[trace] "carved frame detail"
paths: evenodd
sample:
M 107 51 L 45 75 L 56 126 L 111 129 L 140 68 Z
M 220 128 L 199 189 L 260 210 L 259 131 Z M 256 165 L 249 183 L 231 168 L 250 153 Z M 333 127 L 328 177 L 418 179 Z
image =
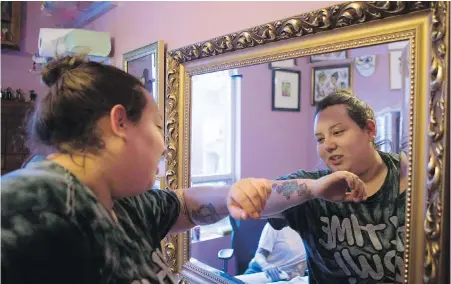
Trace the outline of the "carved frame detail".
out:
M 431 55 L 429 109 L 428 107 L 427 177 L 426 215 L 424 219 L 424 272 L 422 281 L 416 278 L 414 282 L 420 281 L 426 283 L 447 283 L 449 279 L 449 185 L 449 149 L 449 75 L 449 26 L 450 22 L 449 3 L 444 1 L 436 2 L 417 1 L 413 2 L 376 1 L 372 2 L 349 2 L 314 11 L 290 18 L 270 23 L 170 51 L 167 57 L 167 72 L 165 141 L 167 146 L 166 167 L 166 188 L 177 189 L 181 183 L 180 174 L 184 170 L 178 159 L 183 147 L 180 135 L 180 119 L 185 116 L 184 104 L 189 103 L 181 94 L 190 85 L 180 86 L 181 76 L 185 76 L 183 64 L 189 62 L 205 58 L 260 46 L 266 44 L 304 36 L 408 14 L 424 10 L 429 11 L 431 16 Z M 174 272 L 180 272 L 189 255 L 189 233 L 167 236 L 164 241 L 164 252 L 168 263 Z M 342 49 L 345 46 L 335 46 L 304 51 L 296 55 L 306 55 Z M 293 57 L 293 53 L 253 60 L 252 64 Z M 227 65 L 231 68 L 251 63 L 249 60 L 239 63 L 217 65 L 207 71 L 221 70 Z M 186 268 L 191 271 L 198 270 L 205 274 L 209 274 L 188 263 Z M 412 139 L 410 139 L 408 156 L 412 157 Z M 406 206 L 407 210 L 406 218 L 410 218 L 411 212 L 410 206 Z M 409 125 L 411 132 L 413 129 L 413 119 L 411 119 Z M 406 237 L 409 232 L 409 224 L 406 224 Z M 197 73 L 204 73 L 205 69 L 198 69 Z M 409 168 L 409 182 L 413 178 Z M 188 281 L 179 275 L 182 283 Z M 408 283 L 406 274 L 404 282 Z M 408 257 L 405 262 L 408 268 Z M 209 278 L 214 281 L 215 275 Z M 196 75 L 195 71 L 188 75 Z

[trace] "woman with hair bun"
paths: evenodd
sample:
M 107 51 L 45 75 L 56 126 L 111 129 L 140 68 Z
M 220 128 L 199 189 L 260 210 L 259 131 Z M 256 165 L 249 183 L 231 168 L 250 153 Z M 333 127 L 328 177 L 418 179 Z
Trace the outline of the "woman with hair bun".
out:
M 243 179 L 231 186 L 190 188 L 171 191 L 161 190 L 150 190 L 155 181 L 159 161 L 164 151 L 163 122 L 152 96 L 138 79 L 114 67 L 70 56 L 53 60 L 44 71 L 42 79 L 50 90 L 37 103 L 28 125 L 29 149 L 37 156 L 23 168 L 2 176 L 1 193 L 2 284 L 43 283 L 49 284 L 58 283 L 96 283 L 175 283 L 174 276 L 166 264 L 159 244 L 167 234 L 186 231 L 195 226 L 215 223 L 230 214 L 233 218 L 257 218 L 276 215 L 292 206 L 314 197 L 337 201 L 348 200 L 360 201 L 365 197 L 365 187 L 352 173 L 339 173 L 318 181 L 298 180 L 289 192 L 280 189 L 281 183 L 260 179 Z M 346 192 L 346 186 L 335 186 L 342 181 L 352 184 L 352 192 Z M 287 194 L 297 194 L 289 201 L 284 201 Z M 277 187 L 276 194 L 271 194 L 272 187 Z
M 149 190 L 155 182 L 159 161 L 164 151 L 163 122 L 153 98 L 138 79 L 114 67 L 86 61 L 80 56 L 60 58 L 50 63 L 42 75 L 42 80 L 49 88 L 48 94 L 38 101 L 28 123 L 29 149 L 37 156 L 23 168 L 3 176 L 1 196 L 2 208 L 2 283 L 97 283 L 175 283 L 174 277 L 165 263 L 160 247 L 161 240 L 170 232 L 187 231 L 196 224 L 215 223 L 229 214 L 226 201 L 227 194 L 234 192 L 228 188 L 200 188 L 174 192 Z M 260 183 L 249 185 L 245 188 L 264 204 L 270 189 L 266 182 Z M 236 202 L 235 213 L 244 215 L 253 213 Z M 212 215 L 203 214 L 202 208 L 208 206 Z M 237 197 L 245 193 L 235 192 Z

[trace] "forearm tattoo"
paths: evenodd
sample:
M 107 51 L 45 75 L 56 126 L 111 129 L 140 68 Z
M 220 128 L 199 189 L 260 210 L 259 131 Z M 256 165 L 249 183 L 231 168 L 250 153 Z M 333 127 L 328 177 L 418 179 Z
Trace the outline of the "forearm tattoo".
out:
M 285 181 L 281 183 L 273 183 L 272 188 L 272 190 L 283 196 L 288 200 L 295 194 L 298 196 L 309 196 L 307 184 L 303 183 L 299 183 L 294 180 L 290 180 L 292 181 Z
M 176 190 L 176 194 L 179 200 L 180 206 L 180 215 L 188 215 L 188 213 L 184 196 L 184 191 L 182 190 Z
M 210 203 L 207 205 L 202 205 L 196 210 L 192 210 L 191 213 L 191 218 L 195 223 L 199 225 L 212 224 L 218 222 L 221 218 L 220 216 L 213 205 Z

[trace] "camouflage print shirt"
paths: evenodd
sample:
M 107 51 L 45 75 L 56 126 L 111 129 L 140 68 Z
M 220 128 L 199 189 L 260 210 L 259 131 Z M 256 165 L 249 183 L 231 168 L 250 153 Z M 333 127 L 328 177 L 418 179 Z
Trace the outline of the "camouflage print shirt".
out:
M 280 229 L 287 224 L 293 229 L 300 233 L 306 249 L 310 283 L 399 283 L 403 281 L 401 275 L 403 268 L 405 209 L 405 192 L 399 194 L 400 182 L 400 162 L 399 155 L 380 152 L 381 157 L 387 166 L 388 172 L 385 180 L 379 191 L 365 201 L 357 203 L 351 202 L 336 203 L 318 199 L 314 199 L 283 212 L 285 220 L 277 219 L 269 219 L 270 224 L 276 229 Z M 280 178 L 281 180 L 296 179 L 317 179 L 331 173 L 329 170 L 306 172 L 301 170 Z
M 171 192 L 150 190 L 140 195 L 115 201 L 114 208 L 120 225 L 115 225 L 106 210 L 99 202 L 90 189 L 83 185 L 77 178 L 64 168 L 53 162 L 45 160 L 30 163 L 24 168 L 2 176 L 1 185 L 1 279 L 3 284 L 42 283 L 50 284 L 57 283 L 84 283 L 88 284 L 111 283 L 175 283 L 174 277 L 168 269 L 161 252 L 160 242 L 177 220 L 180 210 L 180 204 L 175 194 Z

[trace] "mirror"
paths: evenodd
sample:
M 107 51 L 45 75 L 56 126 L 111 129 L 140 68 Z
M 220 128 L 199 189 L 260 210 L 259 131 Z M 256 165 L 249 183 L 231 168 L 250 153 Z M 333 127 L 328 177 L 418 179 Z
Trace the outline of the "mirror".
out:
M 147 90 L 151 93 L 160 109 L 164 109 L 164 61 L 165 63 L 164 54 L 164 41 L 158 41 L 153 43 L 126 53 L 123 56 L 123 65 L 124 71 L 136 77 L 146 86 Z
M 421 278 L 426 283 L 440 283 L 450 278 L 447 267 L 449 210 L 448 192 L 449 176 L 442 174 L 450 171 L 446 156 L 449 145 L 446 139 L 449 135 L 448 74 L 449 7 L 447 2 L 359 2 L 343 3 L 301 15 L 269 23 L 170 51 L 167 58 L 166 127 L 166 188 L 188 188 L 191 184 L 208 183 L 229 183 L 241 177 L 252 176 L 274 178 L 300 169 L 309 170 L 326 167 L 317 157 L 312 131 L 314 105 L 332 89 L 348 88 L 373 108 L 379 137 L 392 142 L 381 145 L 381 152 L 405 153 L 398 180 L 404 192 L 392 195 L 400 198 L 398 204 L 384 206 L 394 210 L 392 218 L 365 222 L 368 226 L 360 226 L 349 216 L 334 221 L 333 217 L 320 220 L 306 229 L 317 232 L 311 236 L 301 234 L 302 239 L 319 243 L 314 251 L 305 246 L 311 258 L 316 251 L 329 256 L 345 282 L 352 283 L 374 279 L 392 282 L 415 283 Z M 222 259 L 218 259 L 218 250 L 225 248 L 224 244 L 207 245 L 219 241 L 231 243 L 230 224 L 253 236 L 245 238 L 253 248 L 246 258 L 252 258 L 265 221 L 242 220 L 235 223 L 228 218 L 212 226 L 197 228 L 191 232 L 167 236 L 164 241 L 164 253 L 169 264 L 182 280 L 191 283 L 239 283 L 255 281 L 234 275 L 243 273 L 248 263 L 241 265 L 231 263 L 238 257 L 226 258 L 230 251 L 220 253 Z M 379 70 L 384 70 L 390 79 L 388 89 L 381 90 L 383 84 L 372 80 Z M 360 246 L 366 240 L 368 250 L 356 257 L 356 249 L 349 249 L 354 245 Z M 324 274 L 309 267 L 308 273 L 314 273 L 318 280 Z M 389 50 L 380 54 L 371 50 L 382 46 Z M 270 143 L 276 138 L 282 143 L 274 149 Z M 388 55 L 388 66 L 383 67 L 380 59 Z M 389 238 L 380 239 L 380 230 L 388 232 Z M 235 253 L 247 253 L 236 244 Z M 332 244 L 343 247 L 337 254 Z M 287 224 L 282 220 L 276 227 L 282 227 Z M 382 94 L 396 94 L 386 99 Z M 381 246 L 384 251 L 376 254 Z M 203 83 L 207 77 L 210 83 Z M 203 116 L 208 122 L 202 123 Z M 374 71 L 371 62 L 375 62 Z
M 123 67 L 124 71 L 136 77 L 144 84 L 146 88 L 152 95 L 163 117 L 164 117 L 164 96 L 165 82 L 164 78 L 165 58 L 165 47 L 163 41 L 158 41 L 153 43 L 126 53 L 123 56 Z M 164 182 L 165 164 L 164 158 L 163 156 L 159 163 L 159 173 L 154 184 L 153 189 L 160 189 L 164 188 Z
M 239 178 L 258 177 L 274 180 L 301 169 L 307 171 L 323 170 L 327 167 L 316 152 L 318 143 L 314 133 L 316 103 L 338 89 L 351 89 L 358 98 L 368 104 L 374 112 L 377 129 L 376 143 L 380 151 L 399 154 L 402 146 L 403 121 L 409 118 L 410 92 L 409 41 L 399 41 L 330 53 L 314 55 L 220 71 L 193 76 L 191 83 L 191 185 L 232 184 Z M 191 233 L 191 257 L 221 271 L 227 261 L 226 272 L 248 283 L 271 283 L 255 264 L 254 255 L 258 248 L 268 251 L 267 261 L 270 265 L 277 266 L 292 278 L 300 274 L 305 281 L 306 255 L 305 249 L 298 235 L 289 228 L 278 231 L 266 227 L 266 220 L 250 220 L 242 221 L 232 240 L 232 227 L 228 217 L 218 223 L 193 229 Z M 376 210 L 380 223 L 375 224 L 357 215 L 359 228 L 375 227 L 374 232 L 354 228 L 346 217 L 337 219 L 341 231 L 335 227 L 332 214 L 328 220 L 318 215 L 318 221 L 308 220 L 325 230 L 320 236 L 320 241 L 333 255 L 338 253 L 336 269 L 342 262 L 344 271 L 379 281 L 402 281 L 403 236 L 398 240 L 396 234 L 397 228 L 402 236 L 404 232 L 404 216 L 398 216 L 398 220 L 390 219 L 397 206 L 394 202 L 391 207 Z M 363 259 L 356 243 L 359 237 L 370 252 Z M 228 260 L 218 256 L 220 250 L 234 248 L 234 256 Z M 354 236 L 347 239 L 340 234 L 354 232 Z M 338 237 L 338 243 L 332 249 L 331 241 Z M 382 235 L 392 236 L 384 242 Z M 399 196 L 399 186 L 394 189 Z M 399 212 L 404 213 L 405 205 Z M 374 214 L 369 219 L 376 219 Z M 346 253 L 348 247 L 351 254 Z M 382 255 L 379 250 L 386 251 Z M 349 277 L 350 284 L 353 278 Z

